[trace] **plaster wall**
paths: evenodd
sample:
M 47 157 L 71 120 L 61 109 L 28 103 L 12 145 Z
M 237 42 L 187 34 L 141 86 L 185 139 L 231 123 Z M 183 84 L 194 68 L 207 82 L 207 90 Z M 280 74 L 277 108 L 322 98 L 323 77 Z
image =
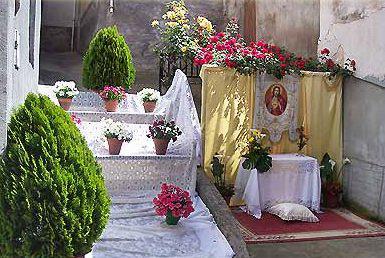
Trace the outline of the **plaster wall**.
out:
M 317 48 L 317 44 L 319 36 L 320 0 L 256 0 L 256 39 L 263 39 L 270 43 L 273 43 L 277 45 L 284 46 L 291 51 L 304 56 L 316 56 Z
M 385 21 L 385 0 L 362 0 L 358 1 L 350 0 L 323 0 L 320 6 L 320 42 L 318 48 L 328 47 L 331 51 L 336 59 L 343 63 L 346 58 L 351 58 L 357 61 L 357 71 L 355 76 L 380 85 L 385 86 L 385 70 L 382 65 L 385 61 L 385 35 L 384 31 Z
M 34 48 L 31 64 L 30 59 L 30 30 L 29 32 L 30 1 L 21 1 L 19 10 L 15 16 L 15 6 L 12 1 L 4 0 L 0 0 L 0 26 L 2 29 L 0 32 L 0 153 L 6 142 L 6 123 L 9 119 L 13 109 L 22 103 L 29 92 L 36 92 L 37 88 L 39 64 L 39 45 L 41 4 L 40 0 L 30 0 L 35 1 L 35 21 L 32 34 L 34 37 L 31 43 Z M 20 61 L 18 69 L 15 69 L 15 61 L 14 56 L 15 52 L 16 28 L 19 32 L 20 38 L 18 45 Z

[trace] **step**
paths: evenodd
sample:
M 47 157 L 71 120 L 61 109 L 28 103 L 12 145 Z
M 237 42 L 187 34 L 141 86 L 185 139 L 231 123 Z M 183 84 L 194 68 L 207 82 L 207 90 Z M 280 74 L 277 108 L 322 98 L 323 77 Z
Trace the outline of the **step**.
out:
M 74 98 L 70 109 L 68 112 L 72 115 L 74 115 L 84 121 L 96 122 L 101 120 L 103 117 L 110 118 L 114 120 L 128 123 L 137 124 L 151 123 L 157 118 L 163 118 L 163 114 L 151 113 L 145 113 L 144 109 L 141 102 L 138 98 L 136 94 L 126 94 L 126 98 L 119 103 L 118 110 L 115 112 L 109 112 L 105 111 L 104 102 L 100 96 L 96 93 L 92 92 L 81 92 L 76 96 Z
M 197 160 L 196 157 L 196 144 L 192 142 L 182 134 L 176 143 L 170 142 L 168 150 L 166 155 L 156 155 L 153 141 L 146 136 L 148 128 L 148 124 L 125 124 L 133 133 L 133 139 L 129 142 L 123 143 L 121 151 L 119 155 L 109 155 L 107 142 L 101 133 L 101 124 L 97 122 L 82 122 L 79 127 L 103 169 L 106 184 L 110 194 L 121 194 L 130 190 L 159 190 L 162 183 L 166 182 L 175 184 L 191 192 L 195 191 L 196 173 Z

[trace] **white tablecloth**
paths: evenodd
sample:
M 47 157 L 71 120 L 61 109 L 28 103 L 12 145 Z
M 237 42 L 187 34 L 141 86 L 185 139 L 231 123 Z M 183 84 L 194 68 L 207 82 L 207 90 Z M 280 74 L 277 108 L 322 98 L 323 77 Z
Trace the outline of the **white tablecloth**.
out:
M 243 200 L 246 205 L 245 207 L 249 213 L 253 214 L 257 218 L 261 218 L 261 211 L 280 203 L 295 203 L 304 205 L 314 211 L 319 211 L 320 207 L 321 183 L 319 166 L 316 159 L 308 156 L 299 156 L 295 154 L 279 154 L 277 155 L 271 155 L 273 160 L 271 169 L 267 172 L 261 174 L 254 170 L 245 170 L 240 164 L 235 184 L 235 193 L 234 200 L 238 202 Z

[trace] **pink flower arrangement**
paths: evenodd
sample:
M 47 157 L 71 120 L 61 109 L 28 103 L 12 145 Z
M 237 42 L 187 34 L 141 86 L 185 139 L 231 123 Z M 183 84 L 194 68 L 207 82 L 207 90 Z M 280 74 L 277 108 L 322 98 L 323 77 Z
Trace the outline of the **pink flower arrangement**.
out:
M 100 97 L 104 99 L 105 100 L 116 100 L 120 101 L 125 98 L 125 90 L 123 89 L 125 88 L 106 85 L 100 93 L 99 92 Z
M 189 192 L 186 191 L 174 185 L 164 183 L 161 187 L 161 193 L 156 196 L 153 200 L 153 202 L 156 214 L 160 216 L 166 216 L 168 211 L 170 211 L 174 217 L 182 217 L 186 218 L 194 211 L 193 204 Z

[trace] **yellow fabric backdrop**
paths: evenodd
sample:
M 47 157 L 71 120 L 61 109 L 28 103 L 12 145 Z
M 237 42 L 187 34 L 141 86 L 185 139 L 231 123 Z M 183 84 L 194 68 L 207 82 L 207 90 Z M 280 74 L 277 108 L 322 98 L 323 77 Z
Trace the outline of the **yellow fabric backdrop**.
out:
M 210 163 L 214 154 L 218 153 L 222 155 L 226 164 L 226 181 L 234 183 L 238 166 L 241 158 L 241 149 L 237 148 L 238 143 L 246 141 L 252 124 L 252 120 L 254 101 L 254 91 L 255 77 L 241 75 L 233 69 L 204 66 L 201 71 L 202 85 L 202 107 L 201 114 L 203 157 L 204 170 L 211 178 Z
M 241 155 L 241 148 L 237 148 L 240 141 L 246 141 L 249 130 L 252 126 L 252 118 L 254 111 L 254 77 L 240 75 L 231 69 L 205 66 L 201 70 L 202 86 L 202 131 L 204 167 L 206 173 L 211 177 L 210 164 L 213 155 L 217 152 L 225 156 L 226 168 L 226 175 L 229 183 L 234 183 Z M 305 154 L 315 157 L 320 161 L 326 152 L 341 165 L 342 158 L 342 76 L 330 81 L 327 73 L 304 72 L 300 79 L 299 98 L 298 125 L 304 124 L 305 132 L 311 137 L 304 150 Z M 288 133 L 284 132 L 280 143 L 269 143 L 272 148 L 272 153 L 290 153 L 297 152 L 297 144 L 289 140 Z

